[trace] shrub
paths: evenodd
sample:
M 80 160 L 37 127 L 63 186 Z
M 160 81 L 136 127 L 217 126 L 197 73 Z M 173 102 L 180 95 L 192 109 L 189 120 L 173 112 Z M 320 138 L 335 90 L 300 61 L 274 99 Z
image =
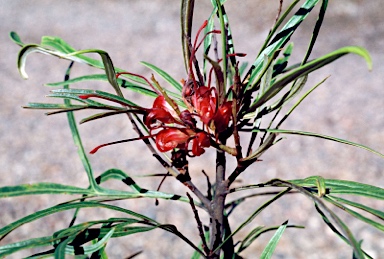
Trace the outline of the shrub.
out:
M 48 115 L 66 113 L 69 126 L 89 183 L 88 187 L 79 187 L 57 183 L 45 182 L 1 187 L 1 198 L 37 194 L 64 194 L 77 195 L 66 202 L 31 214 L 0 229 L 1 238 L 26 223 L 63 211 L 74 210 L 73 217 L 68 219 L 69 226 L 50 235 L 0 246 L 0 254 L 4 256 L 26 249 L 38 247 L 45 248 L 30 257 L 54 256 L 62 259 L 67 253 L 92 258 L 106 258 L 106 244 L 115 238 L 160 229 L 170 232 L 185 241 L 195 252 L 191 258 L 241 258 L 243 252 L 265 233 L 273 231 L 273 235 L 259 257 L 270 258 L 280 238 L 286 229 L 303 227 L 286 222 L 276 226 L 259 226 L 248 228 L 253 220 L 270 205 L 287 194 L 300 194 L 312 201 L 316 210 L 327 225 L 338 237 L 352 247 L 354 258 L 370 258 L 356 238 L 330 205 L 335 205 L 354 217 L 382 231 L 383 212 L 354 201 L 351 196 L 356 195 L 376 199 L 383 199 L 384 192 L 382 188 L 345 180 L 325 179 L 320 176 L 292 180 L 274 179 L 260 183 L 234 184 L 240 175 L 255 163 L 261 161 L 260 157 L 274 145 L 282 145 L 283 135 L 296 135 L 320 138 L 365 149 L 383 157 L 381 153 L 363 145 L 346 140 L 317 133 L 283 129 L 283 124 L 305 98 L 323 83 L 325 79 L 303 93 L 309 74 L 347 54 L 355 54 L 364 58 L 370 69 L 372 60 L 364 48 L 354 46 L 341 48 L 321 57 L 310 59 L 329 1 L 307 0 L 297 9 L 298 1 L 294 1 L 283 12 L 281 0 L 277 18 L 253 63 L 249 66 L 240 60 L 246 54 L 235 51 L 229 19 L 225 11 L 224 2 L 212 1 L 212 12 L 196 33 L 192 34 L 194 2 L 190 1 L 181 1 L 181 36 L 186 76 L 179 81 L 157 66 L 143 62 L 154 74 L 144 76 L 115 67 L 108 53 L 99 49 L 76 50 L 63 40 L 56 37 L 43 37 L 40 44 L 25 44 L 15 32 L 11 32 L 12 41 L 21 46 L 18 58 L 18 67 L 22 77 L 27 78 L 25 68 L 27 56 L 31 53 L 39 52 L 71 61 L 63 82 L 47 84 L 56 88 L 47 96 L 63 100 L 58 103 L 29 103 L 26 108 L 51 110 Z M 160 190 L 148 190 L 137 184 L 129 173 L 113 168 L 96 176 L 88 159 L 88 152 L 84 149 L 73 112 L 87 109 L 95 113 L 82 119 L 80 124 L 116 115 L 126 115 L 138 137 L 99 145 L 89 152 L 94 155 L 100 148 L 126 142 L 131 145 L 143 141 L 162 168 L 148 168 L 148 177 L 169 177 L 177 184 L 183 184 L 189 192 L 184 196 Z M 196 221 L 200 242 L 196 244 L 194 237 L 187 237 L 178 230 L 175 224 L 161 223 L 148 216 L 111 203 L 120 200 L 141 198 L 163 199 L 190 204 L 194 217 L 185 221 Z M 321 7 L 316 25 L 302 61 L 296 64 L 290 63 L 293 46 L 291 36 L 318 3 Z M 206 192 L 196 185 L 190 173 L 189 163 L 207 152 L 215 152 L 215 160 L 205 162 L 215 164 L 215 178 L 212 183 L 206 172 L 193 177 L 207 179 Z M 125 213 L 124 217 L 77 222 L 77 215 L 87 208 L 99 208 Z M 238 205 L 256 199 L 262 195 L 271 196 L 240 223 L 231 226 L 229 218 L 239 212 Z M 84 63 L 94 68 L 101 69 L 103 73 L 70 78 L 74 62 Z M 114 92 L 69 87 L 80 82 L 87 83 L 97 80 L 108 82 Z M 134 91 L 152 100 L 150 107 L 140 104 L 129 95 L 128 90 Z M 111 189 L 108 184 L 112 179 L 126 183 L 128 190 Z M 210 219 L 206 222 L 201 219 L 202 212 Z M 374 219 L 366 217 L 360 210 L 372 215 Z M 88 54 L 97 54 L 101 59 L 94 59 Z M 246 189 L 253 192 L 241 196 Z M 246 232 L 245 236 L 238 236 L 239 231 Z M 236 197 L 228 203 L 227 197 Z M 275 187 L 272 192 L 264 188 Z

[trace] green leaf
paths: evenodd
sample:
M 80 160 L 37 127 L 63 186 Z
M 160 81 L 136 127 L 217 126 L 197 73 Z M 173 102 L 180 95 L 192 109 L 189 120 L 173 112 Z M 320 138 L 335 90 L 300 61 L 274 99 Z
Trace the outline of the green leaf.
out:
M 381 210 L 377 210 L 362 204 L 345 199 L 331 195 L 327 195 L 327 197 L 332 199 L 338 202 L 346 204 L 354 207 L 365 211 L 377 217 L 382 220 L 384 220 L 384 212 Z
M 11 40 L 18 45 L 21 46 L 21 47 L 25 45 L 21 40 L 19 36 L 16 32 L 12 31 L 11 30 L 9 37 L 10 35 Z
M 268 227 L 262 226 L 258 226 L 248 233 L 246 237 L 240 242 L 240 245 L 237 251 L 237 253 L 240 253 L 250 246 L 260 235 L 266 233 L 270 231 L 277 230 L 277 229 L 282 226 L 274 226 Z M 304 227 L 305 226 L 292 225 L 288 225 L 285 227 L 290 228 L 296 228 L 303 229 Z
M 276 32 L 280 26 L 286 19 L 289 14 L 298 3 L 301 0 L 294 0 L 287 8 L 282 14 L 276 22 L 270 31 L 261 49 L 260 50 L 260 54 L 259 52 L 258 57 L 264 49 L 268 46 L 268 44 L 273 36 Z
M 384 200 L 384 189 L 379 187 L 352 181 L 341 180 L 329 179 L 324 179 L 325 186 L 327 190 L 327 193 L 332 194 L 347 194 L 363 196 L 380 200 Z M 302 186 L 316 186 L 317 176 L 314 176 L 303 179 L 289 180 L 289 182 Z
M 101 56 L 105 71 L 109 82 L 113 87 L 117 94 L 121 97 L 123 97 L 123 95 L 117 82 L 116 77 L 116 72 L 111 59 L 108 53 L 102 50 L 94 49 L 90 49 L 86 50 L 82 50 L 70 53 L 64 56 L 65 57 L 72 58 L 70 57 L 75 57 L 80 54 L 95 53 L 100 55 Z
M 189 203 L 189 199 L 186 197 L 180 196 L 178 195 L 161 192 L 148 190 L 140 187 L 132 178 L 121 170 L 119 169 L 114 169 L 114 168 L 108 170 L 95 179 L 100 183 L 102 183 L 110 179 L 114 179 L 119 180 L 123 182 L 131 188 L 135 193 L 141 195 L 137 197 L 157 198 L 164 199 L 177 200 Z M 201 206 L 201 204 L 196 204 L 197 206 Z
M 353 46 L 344 47 L 330 53 L 312 61 L 292 70 L 284 75 L 280 78 L 259 98 L 251 105 L 250 110 L 254 110 L 258 107 L 262 105 L 275 96 L 289 83 L 318 69 L 330 63 L 347 54 L 351 53 L 359 55 L 365 59 L 370 70 L 372 69 L 372 61 L 368 51 L 361 47 Z
M 82 109 L 87 107 L 87 105 L 67 105 L 63 104 L 45 103 L 29 103 L 25 106 L 23 106 L 23 108 L 38 109 Z
M 108 233 L 103 236 L 99 241 L 94 244 L 88 246 L 84 246 L 82 247 L 85 255 L 86 253 L 87 255 L 95 252 L 99 250 L 104 247 L 109 240 L 112 236 L 114 232 L 114 228 L 111 228 L 108 232 Z M 67 245 L 66 245 L 65 249 L 65 253 L 74 255 L 75 254 L 75 250 L 73 246 Z
M 272 186 L 287 187 L 296 190 L 310 199 L 315 203 L 316 208 L 326 222 L 329 222 L 328 217 L 335 223 L 341 232 L 341 234 L 336 228 L 332 227 L 332 223 L 329 224 L 333 231 L 339 235 L 345 241 L 350 245 L 351 245 L 354 250 L 355 256 L 360 259 L 364 259 L 364 253 L 349 228 L 345 224 L 332 210 L 327 207 L 321 198 L 314 194 L 310 191 L 294 183 L 277 179 L 272 179 L 272 180 L 264 184 L 264 186 L 268 186 L 268 185 Z M 324 211 L 328 214 L 326 216 L 323 211 Z
M 353 210 L 348 208 L 340 203 L 337 198 L 338 197 L 331 197 L 327 195 L 327 196 L 324 197 L 325 200 L 340 208 L 354 217 L 384 232 L 384 225 L 378 222 L 368 218 Z M 364 208 L 365 211 L 369 211 L 375 213 L 376 215 L 383 214 L 382 212 L 373 209 L 363 205 L 349 201 L 348 200 L 349 205 L 353 204 L 358 207 L 363 208 Z
M 156 66 L 152 64 L 142 61 L 141 63 L 147 67 L 154 71 L 158 74 L 166 81 L 171 85 L 177 90 L 180 92 L 182 91 L 182 85 L 173 78 L 166 72 L 162 70 Z
M 262 67 L 264 56 L 267 55 L 270 59 L 273 54 L 279 49 L 280 49 L 287 43 L 291 36 L 301 23 L 307 16 L 313 8 L 318 2 L 318 0 L 307 0 L 300 8 L 293 17 L 292 16 L 289 20 L 280 31 L 272 40 L 267 47 L 263 47 L 261 52 L 256 59 L 251 68 L 247 74 L 246 79 L 248 75 L 250 76 L 248 86 L 252 85 L 254 80 L 259 73 Z M 292 8 L 296 3 L 295 1 L 292 5 Z
M 58 37 L 50 36 L 43 36 L 41 40 L 41 45 L 46 47 L 50 47 L 63 53 L 64 53 L 68 54 L 77 51 L 65 41 L 62 39 Z
M 339 217 L 331 211 L 330 216 L 331 217 L 335 220 L 337 224 L 342 230 L 344 234 L 340 233 L 337 229 L 331 222 L 325 213 L 320 209 L 319 204 L 315 204 L 316 209 L 321 216 L 324 221 L 333 232 L 337 235 L 345 242 L 349 245 L 353 247 L 354 251 L 353 249 L 354 258 L 359 259 L 363 259 L 365 258 L 364 254 L 367 255 L 361 248 L 360 244 L 358 243 L 347 226 L 345 224 L 343 221 L 341 221 Z M 370 255 L 369 258 L 371 258 Z
M 75 145 L 77 148 L 78 154 L 82 163 L 88 178 L 89 184 L 91 189 L 95 191 L 100 191 L 100 189 L 95 180 L 93 175 L 93 171 L 90 163 L 84 149 L 80 135 L 80 134 L 77 127 L 75 118 L 73 112 L 67 112 L 67 119 L 71 132 L 72 137 Z M 68 68 L 65 75 L 65 81 L 69 79 L 70 75 L 71 69 L 74 63 L 72 61 Z M 69 99 L 64 99 L 64 104 L 67 105 L 71 105 L 71 103 Z M 63 89 L 67 90 L 69 89 L 69 85 L 65 85 Z
M 109 56 L 108 53 L 102 50 L 94 49 L 82 50 L 78 51 L 74 51 L 68 52 L 71 50 L 75 50 L 65 45 L 60 45 L 60 38 L 56 41 L 51 41 L 45 42 L 46 45 L 53 46 L 59 50 L 51 50 L 36 44 L 31 44 L 25 45 L 20 51 L 18 57 L 18 68 L 21 75 L 24 79 L 28 78 L 25 68 L 26 60 L 28 55 L 34 52 L 38 52 L 55 56 L 77 62 L 84 63 L 91 65 L 98 68 L 105 69 L 108 81 L 113 87 L 119 96 L 123 96 L 122 95 L 120 88 L 116 80 L 116 73 L 112 61 Z M 90 53 L 95 53 L 101 55 L 102 63 L 100 61 L 86 57 L 81 54 L 87 54 Z
M 300 131 L 296 130 L 273 129 L 255 129 L 254 132 L 267 132 L 279 134 L 289 134 L 294 135 L 309 136 L 334 141 L 340 143 L 349 145 L 361 148 L 369 151 L 384 158 L 384 154 L 383 154 L 364 145 L 353 142 L 346 140 L 330 136 L 320 134 L 311 132 Z
M 264 249 L 260 257 L 260 259 L 267 259 L 271 258 L 274 251 L 276 247 L 278 242 L 287 226 L 288 222 L 288 220 L 281 225 L 273 236 L 270 240 L 267 245 Z
M 311 53 L 318 36 L 321 26 L 323 22 L 326 11 L 328 4 L 328 0 L 323 0 L 321 5 L 319 14 L 318 19 L 315 26 L 313 31 L 311 40 L 309 44 L 308 49 L 304 58 L 302 62 L 302 64 L 306 63 Z
M 99 98 L 114 102 L 123 105 L 131 107 L 138 107 L 138 105 L 118 95 L 113 94 L 106 92 L 98 90 L 77 89 L 56 89 L 51 91 L 53 92 L 51 93 L 58 94 L 68 94 L 77 96 L 82 95 L 89 95 L 92 97 Z M 49 96 L 53 96 L 52 94 L 50 95 L 46 95 Z M 79 98 L 81 100 L 85 100 L 80 98 Z M 101 104 L 103 105 L 107 106 L 105 104 Z
M 82 82 L 97 80 L 102 81 L 108 81 L 107 75 L 103 74 L 91 74 L 93 75 L 88 75 L 82 76 L 65 81 L 59 82 L 49 83 L 45 84 L 46 86 L 53 87 L 57 87 L 62 86 L 68 84 L 72 84 Z M 152 90 L 131 82 L 124 79 L 122 79 L 122 77 L 127 75 L 121 75 L 117 80 L 117 81 L 121 88 L 126 88 L 135 92 L 153 97 L 157 97 L 157 94 Z M 168 92 L 169 95 L 178 96 L 180 96 L 174 93 Z
M 273 77 L 282 73 L 287 66 L 288 65 L 288 61 L 291 56 L 293 49 L 293 47 L 294 45 L 292 41 L 286 48 L 284 51 L 283 56 L 276 61 L 273 67 Z
M 48 237 L 43 237 L 35 238 L 14 243 L 0 246 L 0 256 L 3 257 L 17 252 L 24 249 L 31 248 L 35 248 L 43 246 L 51 246 L 52 242 L 56 239 L 51 236 L 46 236 Z
M 46 183 L 42 182 L 42 183 L 29 184 L 25 184 L 13 186 L 6 186 L 0 188 L 0 197 L 11 197 L 27 195 L 46 194 L 67 194 L 71 195 L 78 194 L 90 194 L 94 193 L 91 190 L 82 188 L 54 183 Z
M 73 237 L 69 237 L 58 244 L 55 249 L 54 254 L 54 258 L 57 259 L 65 259 L 66 249 L 66 248 L 68 245 L 68 243 L 72 242 L 75 237 L 74 235 Z
M 128 113 L 129 112 L 134 112 L 138 110 L 118 110 L 116 111 L 112 111 L 100 113 L 95 114 L 82 119 L 79 123 L 82 124 L 86 122 L 92 121 L 94 120 L 103 118 L 115 115 L 124 114 Z
M 159 225 L 157 222 L 152 219 L 138 213 L 133 212 L 133 211 L 121 208 L 117 206 L 88 201 L 83 201 L 85 202 L 80 202 L 64 204 L 60 204 L 31 214 L 16 221 L 0 229 L 0 240 L 4 238 L 8 234 L 12 231 L 21 226 L 25 224 L 52 214 L 62 211 L 74 209 L 79 208 L 103 208 L 107 209 L 121 212 L 143 220 L 146 222 L 154 224 Z
M 214 252 L 222 247 L 227 240 L 228 240 L 242 229 L 247 225 L 260 213 L 272 203 L 287 193 L 290 189 L 289 188 L 285 190 L 280 192 L 257 209 L 234 231 L 216 248 Z

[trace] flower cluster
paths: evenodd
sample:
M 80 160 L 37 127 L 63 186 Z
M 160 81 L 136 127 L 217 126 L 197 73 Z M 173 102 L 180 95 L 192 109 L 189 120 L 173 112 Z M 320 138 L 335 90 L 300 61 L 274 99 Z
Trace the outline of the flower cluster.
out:
M 208 86 L 202 85 L 200 76 L 200 81 L 197 81 L 191 64 L 195 61 L 195 54 L 202 42 L 196 44 L 200 33 L 206 26 L 207 20 L 198 31 L 194 44 L 190 46 L 191 50 L 191 56 L 189 62 L 189 73 L 187 81 L 182 80 L 182 99 L 187 109 L 180 111 L 179 107 L 175 101 L 171 99 L 153 76 L 152 79 L 153 84 L 148 80 L 142 76 L 127 72 L 121 72 L 116 74 L 116 78 L 123 74 L 128 74 L 132 76 L 139 77 L 147 82 L 147 83 L 158 95 L 153 103 L 152 108 L 134 107 L 145 114 L 143 120 L 145 125 L 149 130 L 149 136 L 138 138 L 155 138 L 157 149 L 161 152 L 166 152 L 177 148 L 184 151 L 191 156 L 199 156 L 205 152 L 204 148 L 207 148 L 213 145 L 217 147 L 218 135 L 227 129 L 232 115 L 232 101 L 224 99 L 219 100 L 216 88 L 210 86 L 210 77 L 209 75 Z M 135 140 L 135 139 L 118 141 L 101 145 L 90 152 L 95 153 L 99 148 L 112 144 L 120 143 Z M 92 97 L 101 97 L 89 94 L 79 96 L 84 99 Z M 220 31 L 214 30 L 207 33 L 205 36 L 212 33 L 220 33 Z M 200 120 L 201 125 L 197 125 Z M 212 68 L 210 74 L 212 74 Z
M 145 116 L 144 121 L 145 125 L 150 129 L 152 135 L 152 131 L 159 130 L 155 135 L 156 141 L 156 145 L 159 151 L 164 152 L 177 148 L 186 150 L 191 152 L 193 156 L 198 156 L 204 153 L 204 148 L 210 147 L 212 141 L 210 131 L 217 134 L 226 129 L 231 117 L 231 102 L 227 101 L 222 106 L 217 107 L 217 97 L 213 95 L 214 89 L 204 86 L 200 86 L 194 92 L 191 97 L 191 102 L 185 101 L 188 108 L 181 112 L 174 101 L 161 95 L 156 98 L 152 107 Z M 199 118 L 203 125 L 203 129 L 197 128 L 197 122 L 194 117 Z M 191 142 L 191 148 L 188 147 Z

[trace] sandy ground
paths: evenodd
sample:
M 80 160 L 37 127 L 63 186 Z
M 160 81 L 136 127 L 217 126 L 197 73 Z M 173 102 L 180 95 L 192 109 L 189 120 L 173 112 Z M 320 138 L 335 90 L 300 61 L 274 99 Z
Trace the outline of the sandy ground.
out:
M 64 115 L 45 117 L 43 112 L 21 109 L 28 102 L 47 101 L 44 97 L 49 91 L 42 83 L 61 81 L 68 62 L 41 55 L 32 55 L 26 64 L 30 79 L 25 81 L 19 76 L 16 67 L 16 58 L 19 47 L 12 43 L 7 36 L 10 31 L 17 31 L 25 42 L 39 42 L 42 35 L 60 36 L 77 49 L 97 48 L 107 50 L 116 66 L 150 77 L 150 71 L 138 62 L 147 61 L 162 68 L 178 79 L 185 77 L 180 45 L 179 24 L 179 1 L 116 1 L 95 1 L 1 0 L 0 5 L 0 74 L 1 100 L 0 118 L 2 122 L 0 129 L 0 186 L 47 181 L 86 187 L 87 181 L 69 133 Z M 369 72 L 363 60 L 352 54 L 314 73 L 310 78 L 307 89 L 331 74 L 326 83 L 305 100 L 285 124 L 284 128 L 318 132 L 361 143 L 384 153 L 384 95 L 383 84 L 384 10 L 379 8 L 380 0 L 352 0 L 348 1 L 330 1 L 328 14 L 312 57 L 317 57 L 346 45 L 362 45 L 370 51 L 374 65 L 373 71 Z M 263 161 L 248 169 L 241 177 L 243 183 L 259 183 L 276 177 L 284 179 L 304 178 L 313 175 L 321 175 L 327 178 L 346 179 L 384 187 L 384 159 L 365 150 L 317 139 L 289 136 L 263 156 Z M 287 230 L 280 242 L 273 258 L 351 258 L 351 249 L 336 237 L 325 225 L 316 213 L 312 203 L 303 197 L 292 195 L 281 200 L 254 220 L 254 226 L 280 224 L 289 218 L 291 224 L 305 224 L 306 230 Z M 227 9 L 237 52 L 249 53 L 245 60 L 252 61 L 273 21 L 278 1 L 232 1 L 228 3 Z M 137 251 L 145 250 L 138 258 L 189 258 L 193 251 L 187 245 L 173 236 L 160 230 L 141 235 L 119 239 L 110 243 L 108 249 L 112 258 L 123 258 Z M 163 173 L 142 143 L 132 145 L 124 144 L 105 149 L 90 157 L 95 175 L 113 167 L 121 169 L 131 175 L 141 175 L 151 173 Z M 186 235 L 197 241 L 192 213 L 188 205 L 162 200 L 157 208 L 152 200 L 119 201 L 120 206 L 141 212 L 163 223 L 174 223 Z M 124 116 L 79 126 L 84 138 L 85 149 L 89 150 L 98 144 L 135 136 Z M 0 200 L 0 227 L 25 215 L 66 200 L 68 197 L 31 196 Z M 66 226 L 71 215 L 68 211 L 24 227 L 5 238 L 0 244 L 36 236 L 47 235 Z M 352 231 L 360 239 L 364 239 L 363 247 L 375 258 L 384 258 L 383 234 L 364 224 L 352 220 L 341 211 L 336 212 L 349 223 Z M 297 32 L 293 38 L 295 42 L 294 59 L 299 60 L 308 42 L 316 16 L 312 15 Z M 204 169 L 213 177 L 214 162 L 208 163 L 213 154 L 208 154 L 190 165 L 192 177 L 201 178 L 200 170 Z M 237 225 L 262 203 L 263 199 L 256 199 L 237 209 L 241 214 L 231 219 L 232 224 Z M 266 235 L 244 254 L 247 258 L 257 258 L 271 235 Z M 209 13 L 209 1 L 197 4 L 195 25 L 199 26 Z M 170 179 L 166 183 L 163 190 L 183 195 L 187 190 L 177 182 Z M 80 216 L 80 220 L 99 217 L 116 217 L 120 215 L 97 211 L 84 211 Z M 151 190 L 157 187 L 158 181 L 139 178 L 138 183 Z M 98 71 L 76 64 L 74 76 Z M 384 211 L 384 201 L 360 201 Z M 106 84 L 88 84 L 82 86 L 110 90 Z M 126 92 L 126 95 L 141 101 L 138 95 Z M 19 258 L 28 254 L 22 253 L 11 258 Z M 203 181 L 197 181 L 198 185 L 205 189 Z M 79 113 L 78 118 L 87 114 Z M 115 188 L 124 188 L 121 184 Z

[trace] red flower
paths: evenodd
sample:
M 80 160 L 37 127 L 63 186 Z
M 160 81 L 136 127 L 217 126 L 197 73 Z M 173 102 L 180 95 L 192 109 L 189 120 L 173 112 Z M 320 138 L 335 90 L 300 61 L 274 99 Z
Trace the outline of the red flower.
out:
M 174 118 L 178 117 L 178 115 L 177 113 L 170 104 L 166 101 L 165 97 L 161 95 L 156 98 L 153 104 L 153 108 L 158 108 L 163 109 L 170 113 Z M 177 106 L 175 102 L 172 103 L 176 106 Z
M 180 123 L 175 118 L 175 115 L 177 119 L 177 114 L 174 110 L 171 105 L 168 104 L 165 99 L 164 96 L 158 96 L 155 100 L 152 109 L 149 109 L 149 113 L 145 116 L 144 122 L 146 126 L 150 129 L 156 128 L 157 127 L 152 125 L 156 123 L 156 120 L 166 124 L 176 123 Z
M 160 131 L 160 132 L 156 134 L 156 146 L 160 152 L 166 152 L 171 150 L 177 148 L 188 150 L 188 144 L 191 140 L 192 144 L 192 149 L 191 151 L 194 156 L 199 156 L 205 152 L 204 148 L 210 147 L 210 139 L 209 135 L 205 132 L 199 132 L 197 133 L 192 130 L 188 129 L 170 127 Z
M 192 104 L 194 108 L 199 115 L 201 119 L 201 120 L 205 125 L 209 125 L 209 123 L 212 119 L 216 112 L 216 97 L 211 95 L 211 91 L 213 91 L 213 88 L 210 88 L 206 86 L 200 86 L 196 91 L 192 97 Z
M 198 132 L 200 133 L 196 133 L 195 137 L 192 141 L 192 154 L 196 156 L 199 156 L 205 152 L 206 151 L 202 148 L 206 148 L 210 147 L 210 138 L 206 132 Z
M 232 110 L 232 101 L 226 101 L 219 107 L 216 113 L 213 118 L 215 129 L 216 132 L 219 133 L 225 130 L 228 126 L 229 122 L 231 118 Z
M 169 151 L 177 147 L 184 148 L 183 144 L 187 143 L 190 138 L 189 134 L 193 132 L 188 130 L 171 127 L 161 130 L 156 136 L 156 145 L 158 149 L 160 152 L 164 152 Z

